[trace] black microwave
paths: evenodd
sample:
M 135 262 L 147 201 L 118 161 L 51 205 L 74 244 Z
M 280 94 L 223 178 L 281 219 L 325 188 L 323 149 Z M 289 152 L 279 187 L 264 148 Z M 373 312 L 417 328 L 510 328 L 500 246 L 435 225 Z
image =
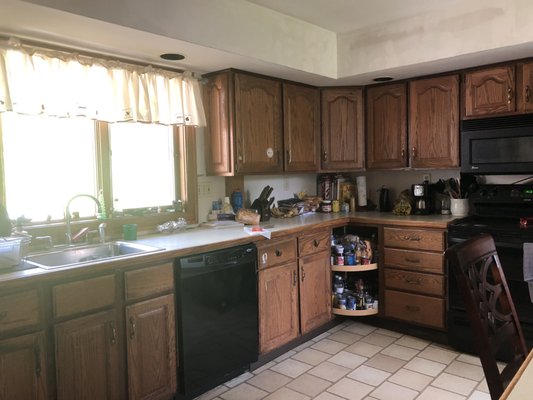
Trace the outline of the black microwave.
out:
M 462 121 L 461 126 L 461 173 L 482 174 L 533 174 L 533 115 L 525 115 Z

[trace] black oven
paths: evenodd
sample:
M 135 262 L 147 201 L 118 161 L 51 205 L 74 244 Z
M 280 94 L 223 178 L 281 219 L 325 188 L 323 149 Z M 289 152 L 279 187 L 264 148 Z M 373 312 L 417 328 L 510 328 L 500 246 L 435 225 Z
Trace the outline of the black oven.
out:
M 457 221 L 451 224 L 448 229 L 448 246 L 455 244 L 482 233 L 488 233 L 492 235 L 495 241 L 498 253 L 528 346 L 533 348 L 533 305 L 529 293 L 528 285 L 523 278 L 523 243 L 528 242 L 533 242 L 533 203 L 533 185 L 486 185 L 480 187 L 478 191 L 471 196 L 471 205 L 474 211 L 474 215 Z M 460 294 L 453 273 L 448 272 L 448 292 L 449 296 L 448 311 L 448 324 L 449 344 L 461 351 L 470 352 L 475 348 L 462 298 Z
M 479 175 L 494 174 L 511 174 L 528 173 L 533 171 L 533 114 L 461 121 L 461 173 L 474 173 Z

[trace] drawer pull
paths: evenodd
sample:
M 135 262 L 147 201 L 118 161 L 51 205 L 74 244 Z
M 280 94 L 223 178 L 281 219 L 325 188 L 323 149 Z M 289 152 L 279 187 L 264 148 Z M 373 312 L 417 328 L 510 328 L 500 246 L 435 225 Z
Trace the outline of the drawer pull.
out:
M 297 272 L 294 270 L 292 274 L 293 274 L 293 286 L 296 287 L 297 283 Z
M 266 264 L 268 259 L 268 255 L 266 252 L 262 254 L 261 257 L 261 262 L 262 264 Z
M 420 307 L 418 306 L 407 305 L 406 304 L 405 309 L 412 312 L 416 312 L 420 311 Z
M 408 241 L 420 241 L 421 239 L 421 237 L 419 236 L 406 236 L 408 235 L 404 236 L 403 235 L 402 239 Z
M 405 281 L 406 283 L 411 284 L 420 285 L 422 281 L 420 278 L 415 279 L 409 278 L 408 277 Z
M 282 256 L 283 252 L 281 250 L 277 249 L 275 251 L 275 255 L 278 257 Z
M 321 242 L 315 239 L 313 242 L 314 246 L 314 247 L 318 247 L 320 243 Z
M 420 259 L 406 258 L 405 257 L 405 261 L 412 263 L 420 263 L 421 261 Z
M 301 267 L 301 281 L 304 282 L 305 276 L 305 271 L 303 267 Z
M 132 341 L 135 337 L 135 328 L 136 330 L 135 319 L 132 317 L 131 316 L 129 320 L 130 326 L 130 339 L 132 339 Z
M 4 312 L 0 312 L 0 321 L 1 321 L 6 318 L 8 313 L 6 312 L 8 311 L 2 311 Z

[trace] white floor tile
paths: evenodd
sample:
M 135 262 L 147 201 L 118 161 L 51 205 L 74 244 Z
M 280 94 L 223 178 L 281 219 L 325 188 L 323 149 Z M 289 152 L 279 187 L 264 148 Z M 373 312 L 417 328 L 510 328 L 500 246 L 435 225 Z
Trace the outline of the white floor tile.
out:
M 428 386 L 420 395 L 416 400 L 463 400 L 467 399 L 464 396 L 434 387 Z
M 292 355 L 296 354 L 296 351 L 292 350 L 290 350 L 285 353 L 281 355 L 274 359 L 274 362 L 278 363 L 292 356 Z
M 267 370 L 251 378 L 246 382 L 251 385 L 252 385 L 268 392 L 273 392 L 291 382 L 291 378 L 285 375 L 276 372 L 271 370 Z
M 253 377 L 255 375 L 249 372 L 246 372 L 235 378 L 230 381 L 226 382 L 225 385 L 231 388 L 232 388 L 240 384 Z
M 377 354 L 366 362 L 365 361 L 365 365 L 380 369 L 388 372 L 393 373 L 404 366 L 406 362 L 403 360 L 381 354 Z
M 430 342 L 420 339 L 409 336 L 403 336 L 395 342 L 395 344 L 404 346 L 419 350 L 422 350 L 427 347 L 430 343 Z
M 422 373 L 434 377 L 438 375 L 446 368 L 445 364 L 440 363 L 430 360 L 418 357 L 416 357 L 410 361 L 406 364 L 405 364 L 404 368 L 417 372 Z
M 268 395 L 268 392 L 262 390 L 250 385 L 243 383 L 223 393 L 219 397 L 225 400 L 257 400 L 262 399 Z
M 327 353 L 331 355 L 338 353 L 340 351 L 346 347 L 347 347 L 347 344 L 341 343 L 337 341 L 331 340 L 328 338 L 320 341 L 311 346 L 311 348 Z
M 419 357 L 425 358 L 434 361 L 442 363 L 447 364 L 451 363 L 459 354 L 459 353 L 452 351 L 439 347 L 431 345 L 419 353 Z
M 433 381 L 431 385 L 436 387 L 466 396 L 470 394 L 474 389 L 477 386 L 478 382 L 468 379 L 463 378 L 458 376 L 446 373 L 442 373 Z
M 229 388 L 223 385 L 221 385 L 205 393 L 200 396 L 195 398 L 194 400 L 212 400 L 216 398 L 223 393 L 229 390 Z
M 342 351 L 328 359 L 329 362 L 337 364 L 347 368 L 353 369 L 362 364 L 368 360 L 368 358 L 359 355 L 344 351 Z
M 419 352 L 418 350 L 396 344 L 394 343 L 389 346 L 381 351 L 381 355 L 382 354 L 408 361 L 417 355 Z
M 479 366 L 481 366 L 481 362 L 479 357 L 475 355 L 468 354 L 462 353 L 457 357 L 457 361 L 465 362 L 466 363 L 473 364 Z
M 484 378 L 484 373 L 482 367 L 477 365 L 472 364 L 460 361 L 457 359 L 450 364 L 445 370 L 445 372 L 459 376 L 465 378 L 474 380 L 478 382 Z
M 276 365 L 276 362 L 272 361 L 271 361 L 252 371 L 251 372 L 257 375 L 258 374 L 270 368 L 275 365 Z
M 402 334 L 402 333 L 385 329 L 381 328 L 377 329 L 376 328 L 375 332 L 381 334 L 391 336 L 396 338 L 400 338 L 405 335 Z
M 336 332 L 331 334 L 328 338 L 328 339 L 336 341 L 345 344 L 350 345 L 360 340 L 363 336 L 342 330 Z
M 331 382 L 336 382 L 350 372 L 351 372 L 351 369 L 332 363 L 326 361 L 308 371 L 309 374 L 313 375 Z
M 353 323 L 345 327 L 344 330 L 349 331 L 347 332 L 355 333 L 360 335 L 365 336 L 376 330 L 376 328 L 369 325 L 367 325 L 357 322 L 353 322 Z
M 397 340 L 395 337 L 378 333 L 378 332 L 375 331 L 361 339 L 361 341 L 375 345 L 383 347 L 387 347 L 388 346 Z
M 311 398 L 301 393 L 297 392 L 285 387 L 279 389 L 275 392 L 264 398 L 264 400 L 310 400 Z
M 469 400 L 491 400 L 490 394 L 476 390 L 472 394 L 468 399 Z
M 346 400 L 332 393 L 324 392 L 314 398 L 313 400 Z
M 387 372 L 377 369 L 363 365 L 354 370 L 354 371 L 347 375 L 347 377 L 373 386 L 377 386 L 387 379 L 391 374 Z
M 330 358 L 330 354 L 319 351 L 312 348 L 307 348 L 290 357 L 293 359 L 312 365 L 317 365 L 329 358 Z
M 301 362 L 290 358 L 279 363 L 270 369 L 276 372 L 283 374 L 291 378 L 295 378 L 304 373 L 308 370 L 312 368 L 312 366 L 306 363 Z
M 326 331 L 326 332 L 323 333 L 317 336 L 312 338 L 311 340 L 315 342 L 317 342 L 323 339 L 324 339 L 330 335 L 330 333 Z
M 375 387 L 369 385 L 346 378 L 344 378 L 326 390 L 329 392 L 340 396 L 350 400 L 361 400 L 372 391 Z
M 430 384 L 433 379 L 431 376 L 426 375 L 413 371 L 402 368 L 393 375 L 388 379 L 391 382 L 413 389 L 419 391 L 421 391 Z
M 317 395 L 325 390 L 330 386 L 331 386 L 331 382 L 312 375 L 306 373 L 302 375 L 295 379 L 286 386 L 291 389 L 304 394 L 311 397 L 317 396 Z
M 363 341 L 359 341 L 345 348 L 344 350 L 352 353 L 367 357 L 372 357 L 383 349 L 383 347 L 364 342 Z
M 390 382 L 386 382 L 381 385 L 372 392 L 371 395 L 373 397 L 380 400 L 413 400 L 417 395 L 418 397 L 419 392 Z

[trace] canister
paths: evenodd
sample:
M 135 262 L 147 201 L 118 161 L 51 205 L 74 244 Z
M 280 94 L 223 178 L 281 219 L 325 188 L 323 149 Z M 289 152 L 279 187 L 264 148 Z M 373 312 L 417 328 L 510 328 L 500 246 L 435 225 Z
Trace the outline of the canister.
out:
M 336 213 L 340 212 L 340 204 L 338 200 L 333 200 L 332 203 L 332 210 L 335 214 Z
M 332 210 L 332 205 L 330 200 L 323 200 L 321 204 L 321 208 L 322 212 L 326 213 L 330 213 Z

